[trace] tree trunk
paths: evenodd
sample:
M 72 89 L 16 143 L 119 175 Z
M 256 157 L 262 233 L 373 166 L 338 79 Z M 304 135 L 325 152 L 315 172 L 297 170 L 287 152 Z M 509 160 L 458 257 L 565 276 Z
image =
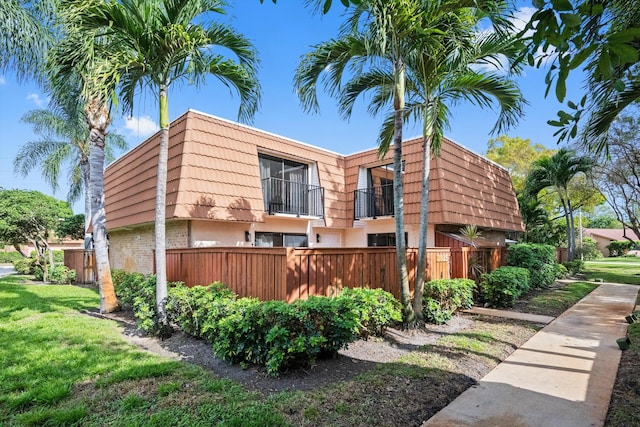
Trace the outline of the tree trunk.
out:
M 90 180 L 90 168 L 89 159 L 85 158 L 83 153 L 83 157 L 80 163 L 83 177 L 84 191 L 85 200 L 84 203 L 85 225 L 84 249 L 92 249 L 91 238 L 91 234 L 89 230 L 91 223 L 91 203 Z
M 158 317 L 158 321 L 162 330 L 166 330 L 165 327 L 168 323 L 165 307 L 166 299 L 168 295 L 166 271 L 166 254 L 165 231 L 166 207 L 166 192 L 167 170 L 169 137 L 170 123 L 168 117 L 168 100 L 167 85 L 160 86 L 159 101 L 160 128 L 161 126 L 158 160 L 155 217 L 155 254 L 156 276 L 156 301 Z
M 402 131 L 403 113 L 405 102 L 405 75 L 404 66 L 400 63 L 396 65 L 394 95 L 394 180 L 393 184 L 394 194 L 394 211 L 396 242 L 396 252 L 398 272 L 398 281 L 400 289 L 401 302 L 402 306 L 403 320 L 405 327 L 409 327 L 413 325 L 415 321 L 415 315 L 411 301 L 408 273 L 404 221 L 404 209 L 403 192 L 402 169 Z
M 97 278 L 100 294 L 100 312 L 109 313 L 118 309 L 118 302 L 116 297 L 112 280 L 108 255 L 108 246 L 106 228 L 104 188 L 104 152 L 106 131 L 110 123 L 108 108 L 99 100 L 93 99 L 88 102 L 85 112 L 90 131 L 90 183 L 91 205 L 91 223 L 93 227 L 93 241 L 97 271 Z
M 572 245 L 571 230 L 571 224 L 570 220 L 569 211 L 567 204 L 563 197 L 561 197 L 561 203 L 563 207 L 566 225 L 567 237 L 568 261 L 573 261 L 574 256 Z
M 427 263 L 428 218 L 429 200 L 430 164 L 431 158 L 431 141 L 430 136 L 424 138 L 423 146 L 422 183 L 420 213 L 418 254 L 416 280 L 414 289 L 413 308 L 416 318 L 417 323 L 423 322 L 423 315 L 422 313 L 424 285 L 427 279 L 426 275 Z
M 575 223 L 573 213 L 573 208 L 570 201 L 567 197 L 567 213 L 569 221 L 569 227 L 570 235 L 568 236 L 569 242 L 570 240 L 568 259 L 569 261 L 573 261 L 575 259 L 576 249 L 575 226 Z

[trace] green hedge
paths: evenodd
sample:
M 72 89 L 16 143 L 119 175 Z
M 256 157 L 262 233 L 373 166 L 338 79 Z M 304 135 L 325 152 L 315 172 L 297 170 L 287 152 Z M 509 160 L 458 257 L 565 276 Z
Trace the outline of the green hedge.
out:
M 556 280 L 558 271 L 556 267 L 556 250 L 552 245 L 536 244 L 517 244 L 509 247 L 507 254 L 507 265 L 510 266 L 526 268 L 529 272 L 530 276 L 529 283 L 531 288 L 547 288 Z
M 21 254 L 16 251 L 0 251 L 0 263 L 14 263 L 15 261 L 25 259 Z
M 622 240 L 618 241 L 614 241 L 610 242 L 610 244 L 606 246 L 610 253 L 610 257 L 616 257 L 623 256 L 630 250 L 634 249 L 640 242 L 635 243 L 627 240 Z
M 476 283 L 470 279 L 442 279 L 440 280 L 433 280 L 426 283 L 424 290 L 423 315 L 425 320 L 430 323 L 441 324 L 445 323 L 450 320 L 454 312 L 460 309 L 465 309 L 471 307 L 473 303 L 473 293 Z
M 481 289 L 484 300 L 490 304 L 497 307 L 510 307 L 523 294 L 529 291 L 530 287 L 530 275 L 527 269 L 519 267 L 503 266 L 490 273 L 482 275 Z
M 346 289 L 338 297 L 312 297 L 289 304 L 281 301 L 262 302 L 253 298 L 238 298 L 234 293 L 219 283 L 189 288 L 179 283 L 170 285 L 165 307 L 170 321 L 178 325 L 184 332 L 212 343 L 214 354 L 233 363 L 265 365 L 269 373 L 275 374 L 289 367 L 312 364 L 322 354 L 333 354 L 355 340 L 379 334 L 392 322 L 401 320 L 400 304 L 392 295 L 380 289 Z M 139 328 L 153 334 L 164 333 L 158 325 L 155 303 L 155 277 L 114 271 L 112 275 L 116 292 L 122 305 L 133 309 Z

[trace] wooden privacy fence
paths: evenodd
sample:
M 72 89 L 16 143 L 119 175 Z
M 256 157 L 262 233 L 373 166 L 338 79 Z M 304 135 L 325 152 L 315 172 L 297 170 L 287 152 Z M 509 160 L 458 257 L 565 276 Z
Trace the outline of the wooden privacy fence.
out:
M 77 249 L 64 249 L 64 265 L 76 271 L 76 278 L 75 283 L 88 284 L 93 284 L 97 275 L 95 259 L 93 250 Z
M 395 248 L 391 247 L 379 248 L 257 248 L 211 247 L 203 248 L 167 249 L 167 280 L 184 282 L 188 286 L 205 285 L 218 280 L 242 297 L 251 296 L 264 300 L 282 300 L 290 302 L 313 295 L 334 295 L 341 287 L 361 287 L 382 288 L 399 298 Z M 428 248 L 428 279 L 450 278 L 449 248 Z M 417 249 L 407 249 L 409 280 L 412 289 L 415 282 Z
M 451 278 L 472 278 L 473 266 L 479 266 L 478 272 L 485 273 L 491 272 L 501 266 L 506 266 L 507 252 L 506 247 L 485 248 L 463 247 L 451 248 Z

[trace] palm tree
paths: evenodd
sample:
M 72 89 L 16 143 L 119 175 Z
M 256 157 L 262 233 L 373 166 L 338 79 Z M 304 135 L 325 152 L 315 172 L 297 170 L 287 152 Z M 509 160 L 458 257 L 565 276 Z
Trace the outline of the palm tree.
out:
M 375 63 L 367 70 L 357 69 L 357 74 L 341 86 L 342 74 L 354 51 L 361 55 L 359 45 L 367 46 L 373 42 L 354 33 L 345 34 L 341 39 L 318 46 L 315 51 L 307 56 L 299 68 L 297 83 L 305 105 L 317 106 L 313 93 L 319 72 L 331 66 L 326 84 L 329 92 L 339 97 L 340 110 L 348 117 L 356 100 L 365 92 L 374 91 L 369 111 L 376 114 L 393 102 L 395 111 L 382 125 L 379 154 L 385 155 L 393 141 L 395 162 L 401 155 L 401 122 L 412 119 L 422 121 L 424 138 L 421 217 L 419 239 L 418 272 L 412 308 L 405 310 L 405 323 L 421 323 L 422 291 L 425 279 L 428 213 L 428 191 L 431 154 L 439 151 L 443 129 L 447 126 L 449 113 L 447 103 L 468 100 L 482 107 L 491 106 L 494 99 L 501 110 L 497 129 L 514 122 L 519 113 L 523 101 L 517 86 L 508 78 L 484 71 L 474 71 L 473 66 L 496 63 L 498 54 L 512 58 L 517 51 L 516 39 L 500 30 L 490 35 L 479 35 L 474 29 L 479 20 L 486 16 L 492 17 L 502 28 L 505 24 L 499 15 L 503 10 L 493 8 L 495 2 L 417 1 L 401 2 L 404 7 L 401 17 L 412 16 L 396 25 L 403 40 L 396 49 L 401 52 L 403 83 L 402 93 L 406 91 L 407 103 L 398 109 L 398 74 L 391 61 Z M 397 223 L 403 223 L 403 212 L 398 210 L 398 201 L 403 199 L 394 191 L 396 212 L 396 233 L 400 228 Z M 394 189 L 401 186 L 400 163 L 394 162 Z M 354 13 L 352 20 L 359 22 L 360 16 Z M 408 297 L 403 299 L 403 306 L 410 303 Z M 374 62 L 377 58 L 372 54 L 368 54 Z M 359 55 L 353 61 L 363 61 Z M 398 253 L 405 250 L 398 245 Z
M 538 193 L 544 189 L 549 189 L 556 193 L 561 203 L 566 223 L 567 238 L 568 246 L 568 257 L 569 261 L 573 261 L 575 254 L 575 239 L 573 213 L 574 208 L 572 205 L 569 189 L 570 183 L 573 178 L 580 174 L 587 174 L 592 168 L 592 161 L 587 157 L 578 156 L 573 152 L 563 148 L 551 157 L 544 157 L 535 162 L 534 165 L 527 178 L 526 185 L 526 194 L 532 197 L 537 197 Z
M 20 148 L 14 160 L 14 171 L 24 176 L 39 167 L 43 178 L 50 184 L 53 191 L 57 191 L 60 175 L 65 166 L 69 172 L 69 189 L 66 200 L 71 204 L 84 195 L 85 201 L 85 232 L 88 232 L 91 216 L 91 198 L 89 192 L 90 175 L 89 160 L 89 133 L 79 89 L 70 85 L 58 93 L 47 109 L 30 110 L 22 118 L 22 122 L 30 124 L 40 139 L 31 141 Z M 106 137 L 105 156 L 108 163 L 114 160 L 114 149 L 124 150 L 128 145 L 121 135 L 111 132 Z
M 45 62 L 48 49 L 53 41 L 54 35 L 52 24 L 55 14 L 57 1 L 45 0 L 26 1 L 22 0 L 3 0 L 0 10 L 0 71 L 10 70 L 15 72 L 18 78 L 36 77 L 39 81 L 43 74 L 43 66 Z
M 372 0 L 360 2 L 352 11 L 345 26 L 341 30 L 340 37 L 315 46 L 313 51 L 305 55 L 297 69 L 294 83 L 303 106 L 308 111 L 318 112 L 317 87 L 319 82 L 324 83 L 325 90 L 330 94 L 339 98 L 344 96 L 343 78 L 346 70 L 353 70 L 357 76 L 365 70 L 370 74 L 374 74 L 389 70 L 390 90 L 393 107 L 394 179 L 394 207 L 398 279 L 403 310 L 403 322 L 408 326 L 415 322 L 415 313 L 411 304 L 405 243 L 402 171 L 402 124 L 405 101 L 406 69 L 406 58 L 413 49 L 411 42 L 417 31 L 414 18 L 419 15 L 418 2 L 401 0 Z M 344 117 L 349 117 L 352 109 L 343 102 L 339 102 L 339 107 Z
M 113 62 L 116 52 L 109 51 L 106 42 L 108 38 L 104 31 L 98 31 L 87 28 L 83 18 L 84 11 L 93 4 L 92 0 L 62 0 L 59 15 L 59 24 L 64 35 L 55 43 L 50 52 L 47 64 L 49 85 L 54 94 L 63 92 L 68 86 L 70 81 L 78 83 L 84 116 L 89 130 L 89 168 L 90 172 L 89 185 L 91 220 L 93 231 L 93 244 L 96 262 L 97 278 L 100 294 L 100 311 L 108 313 L 117 310 L 119 306 L 113 284 L 108 254 L 104 192 L 105 143 L 108 128 L 111 123 L 110 107 L 118 80 L 117 70 Z
M 160 143 L 158 161 L 155 224 L 155 252 L 157 283 L 157 300 L 158 320 L 164 332 L 169 332 L 164 304 L 167 294 L 165 236 L 167 163 L 170 125 L 168 103 L 168 92 L 174 82 L 184 80 L 197 86 L 204 83 L 207 75 L 215 76 L 227 86 L 237 91 L 240 97 L 239 120 L 249 121 L 254 114 L 259 104 L 259 87 L 256 77 L 257 56 L 249 41 L 226 25 L 209 21 L 210 14 L 223 14 L 223 2 L 219 0 L 121 0 L 90 5 L 81 13 L 85 28 L 107 35 L 106 50 L 115 53 L 116 68 L 119 72 L 121 96 L 126 111 L 131 111 L 137 89 L 147 85 L 153 89 L 159 104 Z M 223 47 L 236 56 L 237 61 L 217 53 L 217 47 Z
M 439 155 L 444 131 L 448 126 L 450 113 L 449 106 L 462 101 L 470 102 L 482 108 L 498 105 L 500 112 L 494 131 L 498 132 L 515 123 L 521 114 L 524 101 L 517 84 L 509 77 L 487 70 L 487 64 L 491 69 L 500 64 L 500 57 L 511 62 L 519 55 L 520 41 L 509 32 L 511 26 L 500 16 L 505 10 L 493 8 L 493 3 L 449 1 L 451 0 L 426 2 L 421 17 L 420 28 L 431 37 L 416 39 L 416 51 L 407 60 L 407 105 L 404 111 L 404 120 L 421 122 L 423 133 L 423 157 L 417 276 L 413 303 L 415 312 L 420 316 L 422 304 L 422 291 L 426 278 L 426 262 L 430 168 L 431 155 Z M 388 84 L 380 84 L 380 80 L 369 82 L 365 77 L 365 86 L 348 87 L 346 91 L 356 93 L 371 84 L 379 89 L 374 104 L 374 110 L 379 110 L 388 101 Z M 391 116 L 383 125 L 381 132 L 381 152 L 389 148 L 392 123 Z M 495 22 L 496 30 L 490 33 L 478 33 L 477 28 L 478 21 L 488 16 Z M 519 71 L 516 67 L 510 71 Z

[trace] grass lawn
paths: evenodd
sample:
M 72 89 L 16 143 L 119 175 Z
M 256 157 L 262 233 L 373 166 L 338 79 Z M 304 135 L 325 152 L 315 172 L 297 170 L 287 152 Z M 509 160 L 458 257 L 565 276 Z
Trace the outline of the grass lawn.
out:
M 597 287 L 598 283 L 586 282 L 574 282 L 560 288 L 532 292 L 530 295 L 526 296 L 524 301 L 517 303 L 517 311 L 523 311 L 529 313 L 557 317 L 565 311 L 583 298 Z
M 217 378 L 195 366 L 157 357 L 138 350 L 124 341 L 115 322 L 95 318 L 81 312 L 99 307 L 99 297 L 95 291 L 81 287 L 53 285 L 20 285 L 21 276 L 10 276 L 0 279 L 0 399 L 0 425 L 100 426 L 104 425 L 125 426 L 157 425 L 161 426 L 196 425 L 245 426 L 286 425 L 285 420 L 271 402 L 263 400 L 257 393 L 249 393 L 231 381 Z
M 83 312 L 97 308 L 100 300 L 94 290 L 73 286 L 20 284 L 26 277 L 10 276 L 0 280 L 0 426 L 104 426 L 367 426 L 377 425 L 394 426 L 418 425 L 442 408 L 490 370 L 533 334 L 540 326 L 499 319 L 476 317 L 472 326 L 457 333 L 445 335 L 433 344 L 408 353 L 396 362 L 379 364 L 360 376 L 309 391 L 275 392 L 268 395 L 247 391 L 236 382 L 222 378 L 193 365 L 169 360 L 138 350 L 123 339 L 116 322 L 94 317 Z
M 640 258 L 627 258 L 622 257 L 618 258 L 611 258 L 602 260 L 585 262 L 585 274 L 589 280 L 601 279 L 606 282 L 630 284 L 640 285 Z

